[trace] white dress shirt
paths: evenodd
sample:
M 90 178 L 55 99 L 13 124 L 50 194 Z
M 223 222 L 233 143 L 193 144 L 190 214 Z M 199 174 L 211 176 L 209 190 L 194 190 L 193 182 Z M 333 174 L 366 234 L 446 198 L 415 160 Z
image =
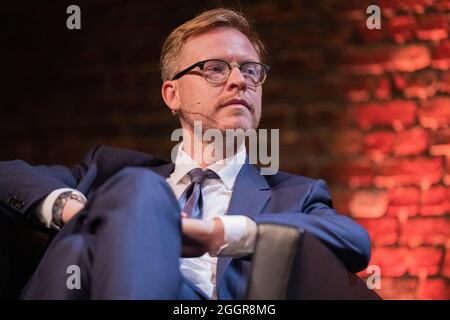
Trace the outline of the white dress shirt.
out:
M 226 245 L 219 254 L 222 256 L 242 257 L 252 253 L 256 237 L 257 231 L 256 223 L 247 217 L 238 215 L 226 216 L 231 198 L 235 181 L 242 166 L 245 162 L 246 156 L 246 150 L 244 145 L 234 156 L 219 161 L 205 168 L 214 171 L 221 179 L 206 179 L 202 185 L 203 213 L 203 219 L 208 220 L 216 218 L 220 218 L 224 224 L 225 241 Z M 208 253 L 198 258 L 187 258 L 181 259 L 181 271 L 183 275 L 191 281 L 207 295 L 211 298 L 216 298 L 216 281 L 217 259 L 212 253 Z M 192 169 L 201 167 L 182 149 L 182 144 L 180 144 L 175 163 L 176 164 L 174 172 L 170 175 L 167 181 L 173 190 L 178 200 L 191 182 L 188 174 Z
M 226 216 L 237 176 L 246 158 L 246 149 L 243 145 L 238 152 L 233 156 L 219 161 L 205 168 L 214 171 L 221 179 L 206 179 L 202 185 L 203 211 L 203 220 L 218 218 L 223 222 L 224 228 L 225 245 L 220 250 L 219 256 L 242 257 L 253 252 L 257 231 L 256 223 L 248 217 L 238 215 Z M 217 256 L 213 253 L 207 253 L 199 258 L 180 258 L 180 269 L 182 274 L 212 299 L 216 299 L 216 282 Z M 178 200 L 191 182 L 188 174 L 190 170 L 201 167 L 182 149 L 182 142 L 178 149 L 174 171 L 166 180 L 172 189 Z M 74 189 L 64 188 L 55 190 L 48 195 L 37 209 L 38 219 L 49 228 L 52 220 L 52 206 L 59 195 Z

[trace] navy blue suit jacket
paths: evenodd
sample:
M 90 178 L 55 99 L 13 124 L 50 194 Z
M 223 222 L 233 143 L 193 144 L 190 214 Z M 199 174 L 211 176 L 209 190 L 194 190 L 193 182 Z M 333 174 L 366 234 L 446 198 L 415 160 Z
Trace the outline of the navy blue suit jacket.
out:
M 257 223 L 272 223 L 293 226 L 304 230 L 316 236 L 336 254 L 352 273 L 365 269 L 370 259 L 370 240 L 367 231 L 348 217 L 338 214 L 333 210 L 330 194 L 324 181 L 312 179 L 284 172 L 269 176 L 261 175 L 258 168 L 250 164 L 245 164 L 240 171 L 235 184 L 228 212 L 229 215 L 246 215 Z M 99 146 L 89 152 L 82 163 L 70 169 L 60 165 L 42 166 L 32 166 L 22 160 L 0 161 L 0 202 L 11 215 L 31 215 L 36 205 L 54 189 L 66 187 L 77 189 L 89 197 L 100 185 L 124 167 L 141 166 L 150 168 L 164 177 L 168 177 L 174 171 L 174 164 L 148 154 L 136 151 L 103 146 Z M 218 296 L 222 299 L 240 299 L 244 297 L 250 266 L 250 259 L 234 259 L 222 257 L 218 260 L 217 281 Z

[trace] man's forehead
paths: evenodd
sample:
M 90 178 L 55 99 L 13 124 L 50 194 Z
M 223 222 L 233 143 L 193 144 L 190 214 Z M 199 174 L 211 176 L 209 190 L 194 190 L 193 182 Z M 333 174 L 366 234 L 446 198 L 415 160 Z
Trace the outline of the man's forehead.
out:
M 240 60 L 245 61 L 250 60 L 255 61 L 259 60 L 257 52 L 248 38 L 244 34 L 237 30 L 232 28 L 216 28 L 189 39 L 183 47 L 182 52 L 182 56 L 187 60 L 202 60 L 216 58 L 229 61 L 234 60 Z

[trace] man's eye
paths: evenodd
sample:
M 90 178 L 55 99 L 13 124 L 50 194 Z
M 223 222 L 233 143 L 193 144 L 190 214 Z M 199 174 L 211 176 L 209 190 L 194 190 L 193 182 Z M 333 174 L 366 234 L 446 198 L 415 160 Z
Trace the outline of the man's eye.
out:
M 225 70 L 223 66 L 218 65 L 214 65 L 214 66 L 207 67 L 209 68 L 206 70 L 213 72 L 224 72 L 224 70 Z
M 256 76 L 258 75 L 258 71 L 254 68 L 244 68 L 242 72 L 247 75 L 250 76 Z

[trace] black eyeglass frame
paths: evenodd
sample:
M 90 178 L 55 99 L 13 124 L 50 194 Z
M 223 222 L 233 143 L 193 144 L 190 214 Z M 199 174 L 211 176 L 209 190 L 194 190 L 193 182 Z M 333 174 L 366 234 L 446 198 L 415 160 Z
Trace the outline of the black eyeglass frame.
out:
M 212 82 L 205 77 L 203 73 L 202 74 L 205 80 L 209 82 L 214 84 L 218 84 L 225 83 L 228 79 L 231 73 L 232 67 L 233 67 L 231 64 L 226 61 L 219 59 L 210 59 L 206 60 L 200 61 L 190 66 L 176 74 L 171 80 L 176 80 L 180 78 L 195 68 L 198 67 L 203 71 L 204 70 L 204 66 L 207 62 L 216 61 L 222 62 L 228 65 L 229 71 L 228 76 L 222 81 L 217 83 L 213 82 Z M 259 86 L 263 84 L 265 81 L 267 77 L 267 75 L 270 69 L 270 66 L 262 63 L 248 61 L 250 62 L 245 62 L 237 65 L 240 71 L 242 71 L 243 66 L 247 64 L 257 64 L 261 65 L 264 71 L 264 77 L 260 83 L 254 86 Z

